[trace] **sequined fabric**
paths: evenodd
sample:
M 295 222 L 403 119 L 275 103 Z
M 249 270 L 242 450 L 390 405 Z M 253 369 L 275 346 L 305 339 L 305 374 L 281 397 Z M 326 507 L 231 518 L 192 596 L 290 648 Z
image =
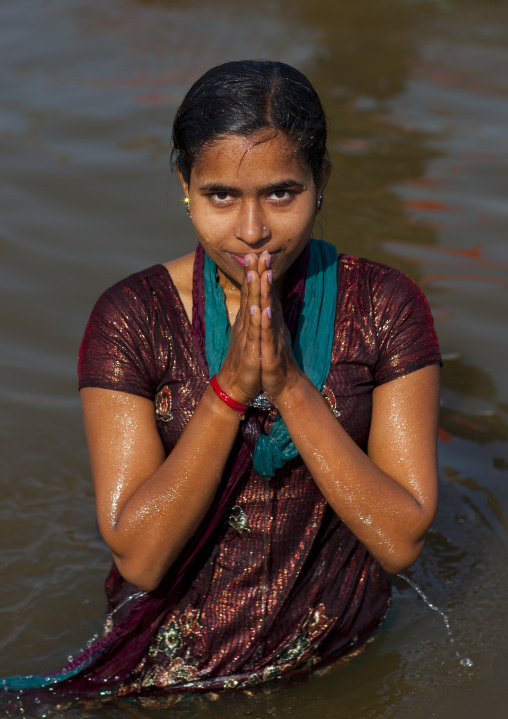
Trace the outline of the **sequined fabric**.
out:
M 328 506 L 300 459 L 296 457 L 271 479 L 262 478 L 249 465 L 229 500 L 219 535 L 194 569 L 192 582 L 167 607 L 130 679 L 118 689 L 124 693 L 167 692 L 251 685 L 336 659 L 365 642 L 377 628 L 388 610 L 390 592 L 388 576 Z M 91 316 L 82 345 L 79 364 L 80 387 L 92 386 L 132 393 L 153 400 L 156 421 L 166 452 L 170 453 L 205 390 L 207 381 L 183 306 L 164 266 L 158 265 L 118 283 L 101 297 Z M 366 260 L 341 255 L 338 264 L 338 295 L 331 369 L 324 388 L 332 411 L 359 446 L 365 450 L 369 433 L 373 387 L 441 360 L 429 308 L 419 288 L 400 272 Z M 108 583 L 110 608 L 114 608 L 129 590 L 114 569 Z

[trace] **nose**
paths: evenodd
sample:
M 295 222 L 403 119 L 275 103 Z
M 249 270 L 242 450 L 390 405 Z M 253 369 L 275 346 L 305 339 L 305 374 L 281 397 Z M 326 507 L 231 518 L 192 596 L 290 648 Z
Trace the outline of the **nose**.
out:
M 235 234 L 236 238 L 244 242 L 254 249 L 258 246 L 261 246 L 270 238 L 271 234 L 265 212 L 257 199 L 245 199 L 241 204 L 238 212 L 235 230 Z

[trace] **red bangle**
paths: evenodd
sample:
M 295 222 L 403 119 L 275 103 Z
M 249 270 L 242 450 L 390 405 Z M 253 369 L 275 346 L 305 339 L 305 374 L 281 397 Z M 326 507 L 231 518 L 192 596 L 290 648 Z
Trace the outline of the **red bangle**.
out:
M 209 381 L 209 383 L 216 395 L 231 408 L 240 413 L 240 419 L 245 419 L 245 414 L 248 408 L 248 405 L 238 402 L 231 397 L 221 389 L 218 383 L 215 374 Z

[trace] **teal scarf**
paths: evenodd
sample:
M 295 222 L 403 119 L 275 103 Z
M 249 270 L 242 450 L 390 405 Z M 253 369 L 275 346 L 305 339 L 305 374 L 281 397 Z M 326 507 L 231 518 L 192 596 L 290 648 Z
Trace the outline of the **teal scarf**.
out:
M 304 297 L 299 317 L 293 351 L 297 365 L 320 392 L 329 372 L 335 320 L 337 287 L 337 252 L 334 246 L 322 241 L 309 239 L 310 251 Z M 222 289 L 219 285 L 216 266 L 205 252 L 204 278 L 205 298 L 205 351 L 209 367 L 210 377 L 216 374 L 222 366 L 228 349 L 230 328 Z M 269 434 L 260 434 L 253 455 L 254 468 L 261 476 L 271 476 L 288 461 L 297 456 L 298 452 L 278 412 Z

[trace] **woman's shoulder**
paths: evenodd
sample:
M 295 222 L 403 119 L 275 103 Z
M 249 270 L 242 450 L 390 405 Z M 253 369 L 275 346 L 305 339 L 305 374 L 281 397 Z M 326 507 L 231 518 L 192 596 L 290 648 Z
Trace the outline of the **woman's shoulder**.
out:
M 114 284 L 101 295 L 90 315 L 80 348 L 78 368 L 80 387 L 93 386 L 117 390 L 152 398 L 160 377 L 165 375 L 171 362 L 188 363 L 188 351 L 190 344 L 188 323 L 178 289 L 166 265 L 157 264 L 130 275 Z
M 163 267 L 165 268 L 179 292 L 192 292 L 193 267 L 194 267 L 195 252 L 164 263 Z
M 338 263 L 340 268 L 349 271 L 366 276 L 371 276 L 375 279 L 380 279 L 387 276 L 400 277 L 408 277 L 401 270 L 373 260 L 365 257 L 360 257 L 347 254 L 338 254 Z
M 132 296 L 141 297 L 146 293 L 149 293 L 152 286 L 160 286 L 168 283 L 169 276 L 165 265 L 161 263 L 149 267 L 131 274 L 117 281 L 105 290 L 99 298 L 99 302 L 115 300 L 116 298 Z
M 161 301 L 173 303 L 178 295 L 187 310 L 186 304 L 183 300 L 188 294 L 192 299 L 192 274 L 193 254 L 169 262 L 156 264 L 132 274 L 116 282 L 103 292 L 97 301 L 96 308 L 131 309 L 133 305 L 139 306 L 151 302 L 151 297 L 158 296 Z
M 188 318 L 192 319 L 192 306 L 193 300 L 192 296 L 193 282 L 193 273 L 195 253 L 194 252 L 171 261 L 164 264 L 164 267 L 169 275 L 173 284 L 177 291 Z
M 350 287 L 352 291 L 363 294 L 366 290 L 375 302 L 385 296 L 397 296 L 402 299 L 405 297 L 417 295 L 423 298 L 423 293 L 415 281 L 399 269 L 387 265 L 364 257 L 358 257 L 351 255 L 343 254 L 338 256 L 338 266 L 339 284 Z

